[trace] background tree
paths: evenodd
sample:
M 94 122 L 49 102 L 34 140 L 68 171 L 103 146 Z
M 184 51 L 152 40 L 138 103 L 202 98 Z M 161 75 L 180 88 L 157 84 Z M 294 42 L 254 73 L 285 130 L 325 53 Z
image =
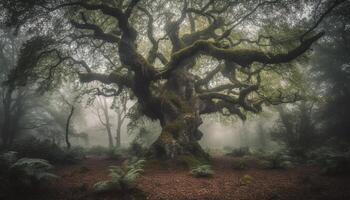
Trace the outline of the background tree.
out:
M 0 112 L 1 116 L 0 118 L 1 132 L 1 144 L 6 147 L 11 146 L 14 140 L 22 131 L 37 128 L 42 125 L 33 120 L 28 120 L 34 109 L 39 105 L 35 103 L 35 86 L 28 84 L 26 85 L 24 79 L 20 80 L 15 78 L 16 74 L 24 64 L 31 65 L 31 56 L 41 47 L 29 42 L 22 43 L 23 39 L 14 35 L 14 29 L 5 29 L 1 29 L 0 44 L 1 49 L 0 54 L 0 66 L 1 78 L 0 76 L 1 86 L 0 90 L 1 100 Z
M 75 110 L 74 102 L 76 99 L 73 100 L 73 102 L 69 102 L 64 96 L 64 95 L 61 94 L 61 97 L 64 102 L 69 106 L 69 110 L 70 110 L 66 121 L 65 128 L 65 139 L 68 150 L 69 149 L 71 148 L 71 144 L 69 140 L 70 131 L 69 129 L 71 124 L 71 120 Z
M 107 134 L 108 138 L 108 142 L 109 148 L 113 148 L 114 147 L 112 130 L 111 131 L 112 126 L 110 118 L 109 109 L 110 111 L 110 106 L 108 103 L 106 98 L 100 96 L 96 98 L 96 103 L 93 109 L 95 110 L 93 111 L 98 118 L 100 123 L 105 127 Z
M 128 96 L 126 92 L 125 91 L 117 97 L 114 98 L 112 106 L 114 109 L 117 115 L 117 119 L 116 124 L 117 122 L 116 134 L 116 138 L 115 136 L 116 142 L 116 147 L 121 147 L 121 135 L 122 127 L 124 123 L 128 116 L 128 111 L 130 107 L 128 107 Z
M 276 127 L 274 129 L 271 134 L 272 138 L 277 141 L 282 142 L 294 155 L 298 156 L 302 156 L 309 150 L 314 146 L 312 145 L 316 143 L 317 139 L 315 123 L 313 116 L 313 108 L 314 104 L 303 101 L 294 106 L 278 106 L 277 108 L 279 115 L 279 120 Z
M 44 124 L 44 126 L 36 129 L 36 131 L 40 131 L 40 135 L 36 134 L 36 137 L 50 140 L 54 143 L 59 145 L 63 142 L 65 142 L 68 148 L 68 143 L 71 144 L 70 139 L 78 140 L 82 140 L 83 144 L 87 144 L 89 138 L 87 134 L 83 132 L 79 132 L 76 125 L 83 124 L 86 122 L 84 117 L 83 110 L 80 99 L 80 93 L 75 91 L 77 89 L 70 84 L 65 84 L 57 91 L 53 91 L 49 94 L 42 96 L 40 95 L 37 100 L 38 106 L 34 108 L 35 112 L 30 116 L 35 119 L 37 124 Z M 71 115 L 73 109 L 74 114 Z M 68 132 L 66 131 L 68 126 Z
M 315 91 L 319 91 L 318 94 L 323 100 L 320 106 L 318 119 L 322 124 L 322 133 L 327 138 L 336 138 L 342 141 L 349 141 L 350 137 L 349 133 L 350 125 L 349 117 L 350 83 L 350 50 L 350 27 L 350 15 L 348 11 L 350 8 L 349 3 L 345 4 L 330 15 L 322 26 L 324 27 L 328 27 L 329 35 L 324 39 L 315 48 L 315 59 L 312 60 L 312 77 L 315 82 Z M 343 145 L 336 145 L 339 147 Z
M 268 138 L 266 132 L 266 127 L 265 129 L 263 121 L 259 121 L 257 124 L 257 144 L 260 149 L 265 149 L 267 145 L 267 142 Z

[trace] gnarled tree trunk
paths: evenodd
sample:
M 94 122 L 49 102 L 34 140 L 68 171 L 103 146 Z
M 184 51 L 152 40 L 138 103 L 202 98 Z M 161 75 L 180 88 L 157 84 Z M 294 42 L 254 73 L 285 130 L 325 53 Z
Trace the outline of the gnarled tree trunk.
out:
M 198 142 L 202 137 L 202 132 L 198 128 L 202 122 L 199 113 L 199 100 L 195 92 L 194 85 L 194 77 L 184 69 L 181 69 L 174 71 L 172 76 L 165 85 L 163 94 L 162 94 L 160 106 L 162 117 L 161 121 L 162 131 L 159 138 L 155 141 L 150 150 L 152 155 L 158 158 L 167 159 L 176 157 L 180 155 L 191 155 L 200 158 L 206 159 L 208 156 L 202 149 Z

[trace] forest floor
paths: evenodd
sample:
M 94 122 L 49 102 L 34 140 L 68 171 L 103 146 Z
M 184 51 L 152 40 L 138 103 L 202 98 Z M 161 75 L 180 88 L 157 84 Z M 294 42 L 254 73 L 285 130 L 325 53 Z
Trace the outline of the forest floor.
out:
M 138 178 L 135 190 L 128 194 L 112 194 L 98 195 L 93 193 L 92 187 L 96 182 L 108 179 L 108 167 L 112 165 L 117 165 L 121 163 L 101 157 L 90 157 L 77 165 L 57 166 L 57 174 L 62 177 L 52 185 L 55 191 L 47 192 L 42 198 L 42 193 L 26 199 L 31 199 L 90 200 L 145 199 L 156 200 L 161 199 L 168 200 L 197 199 L 199 200 L 204 199 L 209 200 L 213 199 L 222 200 L 228 199 L 241 200 L 332 200 L 350 200 L 350 177 L 332 177 L 320 175 L 320 171 L 317 167 L 304 166 L 300 166 L 285 170 L 265 170 L 256 168 L 253 163 L 248 170 L 234 170 L 232 167 L 233 163 L 237 161 L 235 158 L 224 156 L 214 157 L 212 162 L 215 175 L 210 178 L 196 178 L 192 177 L 188 170 L 182 166 L 175 163 L 170 165 L 159 167 L 146 167 L 145 172 Z M 248 175 L 252 177 L 251 183 L 246 184 L 242 184 L 242 176 Z

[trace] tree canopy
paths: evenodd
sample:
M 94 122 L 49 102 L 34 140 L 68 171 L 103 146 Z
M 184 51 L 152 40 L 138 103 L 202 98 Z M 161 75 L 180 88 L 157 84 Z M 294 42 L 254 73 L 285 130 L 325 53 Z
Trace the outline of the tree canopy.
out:
M 245 121 L 247 113 L 259 113 L 264 105 L 272 105 L 298 101 L 306 95 L 298 83 L 300 64 L 306 65 L 311 46 L 328 32 L 317 27 L 330 13 L 346 0 L 315 1 L 261 0 L 242 1 L 238 0 L 188 0 L 182 1 L 152 0 L 52 1 L 48 0 L 16 1 L 5 0 L 1 3 L 5 11 L 2 19 L 6 25 L 16 27 L 17 34 L 26 33 L 29 39 L 25 42 L 17 68 L 12 72 L 8 81 L 21 85 L 31 83 L 38 84 L 39 91 L 46 91 L 58 85 L 63 81 L 79 81 L 88 87 L 88 92 L 96 95 L 117 96 L 124 90 L 130 92 L 130 96 L 137 99 L 139 113 L 155 120 L 159 120 L 163 129 L 160 136 L 153 146 L 153 154 L 167 158 L 188 153 L 205 156 L 197 142 L 203 136 L 197 127 L 202 123 L 201 114 L 220 113 L 224 115 L 236 115 Z M 95 82 L 101 83 L 97 88 Z

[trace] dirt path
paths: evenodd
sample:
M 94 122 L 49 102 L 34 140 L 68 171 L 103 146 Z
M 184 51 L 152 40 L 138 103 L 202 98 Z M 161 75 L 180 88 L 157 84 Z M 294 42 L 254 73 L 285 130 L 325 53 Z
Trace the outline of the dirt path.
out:
M 229 157 L 218 157 L 213 159 L 213 167 L 215 171 L 215 175 L 211 178 L 195 178 L 191 176 L 187 170 L 182 169 L 177 166 L 171 166 L 167 169 L 146 169 L 142 176 L 139 177 L 136 184 L 138 189 L 144 191 L 146 198 L 151 200 L 162 199 L 168 200 L 193 199 L 209 199 L 262 200 L 311 200 L 315 199 L 326 200 L 350 200 L 350 179 L 346 177 L 328 177 L 319 175 L 319 169 L 308 167 L 299 167 L 287 170 L 263 170 L 255 168 L 240 171 L 232 169 L 232 164 L 236 161 Z M 121 164 L 101 157 L 91 157 L 77 165 L 58 167 L 57 172 L 62 178 L 55 185 L 59 190 L 58 199 L 131 199 L 132 197 L 115 194 L 103 197 L 92 195 L 92 187 L 97 181 L 108 179 L 108 166 Z M 244 175 L 248 175 L 253 178 L 252 182 L 246 185 L 242 185 L 240 180 Z

